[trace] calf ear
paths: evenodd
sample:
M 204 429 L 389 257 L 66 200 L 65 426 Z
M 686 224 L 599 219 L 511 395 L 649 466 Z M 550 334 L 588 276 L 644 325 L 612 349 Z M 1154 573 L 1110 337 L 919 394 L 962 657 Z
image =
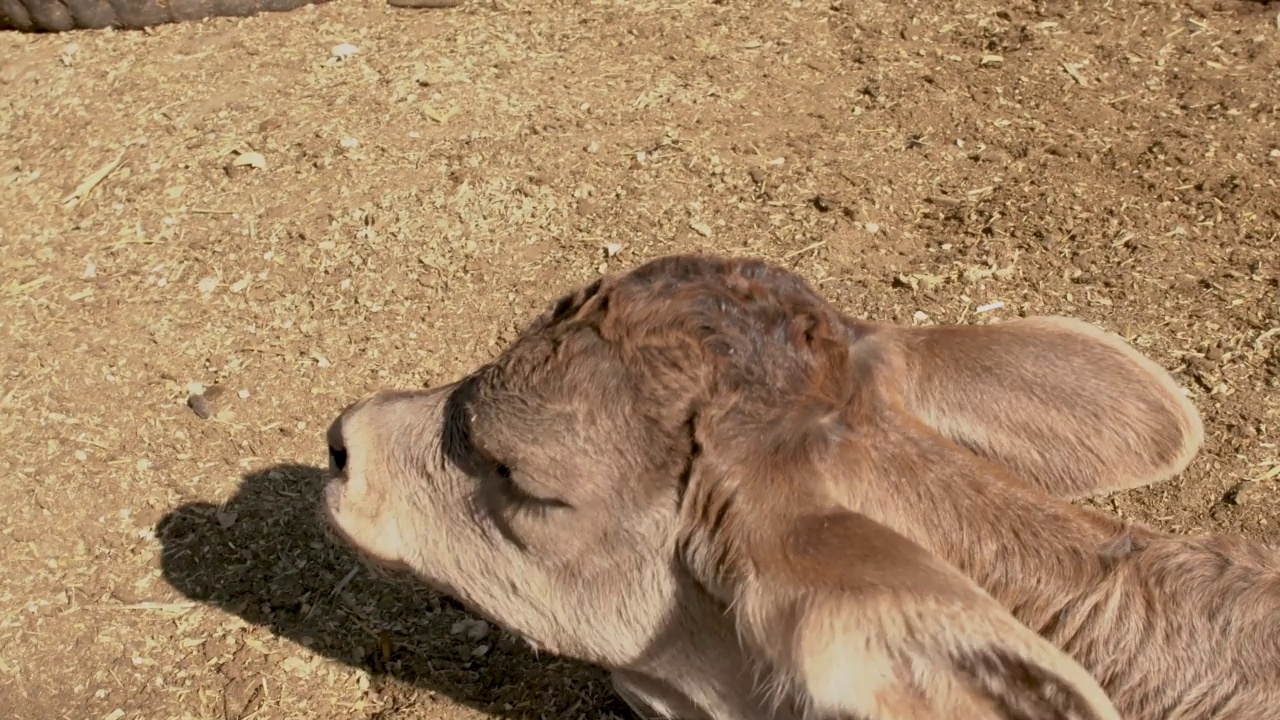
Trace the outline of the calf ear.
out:
M 799 705 L 805 718 L 858 718 L 874 720 L 1119 720 L 1119 715 L 1097 682 L 1073 659 L 1020 622 L 983 589 L 950 564 L 892 528 L 837 502 L 838 487 L 891 488 L 885 479 L 864 475 L 885 471 L 880 463 L 867 460 L 886 450 L 867 431 L 885 410 L 876 397 L 854 396 L 845 410 L 800 398 L 750 419 L 735 411 L 695 423 L 695 451 L 682 504 L 681 555 L 692 576 L 727 607 L 742 645 L 776 702 Z
M 1032 317 L 989 325 L 917 327 L 869 326 L 862 342 L 880 345 L 893 370 L 882 374 L 884 383 L 893 385 L 907 410 L 938 432 L 978 454 L 1007 466 L 1018 476 L 1052 494 L 1064 497 L 1079 497 L 1144 486 L 1166 480 L 1185 469 L 1203 443 L 1203 425 L 1198 412 L 1168 372 L 1115 335 L 1078 320 L 1059 317 Z
M 776 702 L 797 703 L 810 718 L 856 717 L 871 720 L 1121 720 L 1099 685 L 1079 664 L 1021 623 L 964 575 L 896 532 L 860 514 L 843 510 L 799 515 L 767 531 L 780 544 L 745 552 L 742 567 L 752 568 L 720 587 L 733 615 L 741 641 Z

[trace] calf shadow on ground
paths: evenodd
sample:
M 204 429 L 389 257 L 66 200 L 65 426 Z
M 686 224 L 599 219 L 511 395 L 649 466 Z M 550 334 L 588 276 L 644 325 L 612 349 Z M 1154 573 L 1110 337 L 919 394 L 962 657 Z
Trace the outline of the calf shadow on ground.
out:
M 325 471 L 303 465 L 281 465 L 248 475 L 236 496 L 226 506 L 195 502 L 176 509 L 157 524 L 156 532 L 163 545 L 162 568 L 166 581 L 187 597 L 222 609 L 349 666 L 366 670 L 384 708 L 429 703 L 435 695 L 510 720 L 589 717 L 630 719 L 631 714 L 613 694 L 602 670 L 554 657 L 535 656 L 528 646 L 495 629 L 479 641 L 458 630 L 458 621 L 472 619 L 461 606 L 450 599 L 403 580 L 379 578 L 364 567 L 352 552 L 326 537 L 317 508 Z M 231 718 L 254 713 L 251 677 L 266 669 L 267 657 L 243 649 L 218 668 L 229 679 L 226 703 Z M 243 698 L 231 697 L 238 678 L 249 692 Z

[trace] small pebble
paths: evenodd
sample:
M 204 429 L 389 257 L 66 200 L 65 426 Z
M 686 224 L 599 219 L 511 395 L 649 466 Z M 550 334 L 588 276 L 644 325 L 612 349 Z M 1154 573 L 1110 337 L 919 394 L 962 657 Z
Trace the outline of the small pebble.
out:
M 59 58 L 63 65 L 70 67 L 74 65 L 75 57 L 80 48 L 79 43 L 71 42 L 63 48 Z
M 477 642 L 487 637 L 490 631 L 490 626 L 486 621 L 480 620 L 472 623 L 466 632 L 467 638 L 473 642 Z
M 1244 506 L 1256 504 L 1266 495 L 1266 488 L 1260 483 L 1246 480 L 1237 484 L 1227 491 L 1223 499 L 1226 503 L 1236 506 Z
M 358 54 L 359 51 L 357 47 L 348 43 L 343 43 L 333 47 L 331 51 L 331 56 L 340 60 L 344 60 Z
M 1257 436 L 1257 431 L 1249 425 L 1244 423 L 1238 423 L 1229 428 L 1234 436 L 1241 439 L 1249 439 Z
M 213 415 L 213 410 L 212 403 L 202 395 L 194 394 L 188 396 L 187 404 L 200 419 L 207 419 Z

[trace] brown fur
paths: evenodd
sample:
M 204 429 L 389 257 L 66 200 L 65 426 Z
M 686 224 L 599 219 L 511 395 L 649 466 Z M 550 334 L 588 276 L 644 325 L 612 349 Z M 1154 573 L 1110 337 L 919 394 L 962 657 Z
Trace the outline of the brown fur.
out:
M 399 564 L 540 647 L 610 668 L 620 693 L 643 717 L 695 719 L 1125 718 L 1129 720 L 1262 720 L 1280 702 L 1280 562 L 1271 550 L 1238 539 L 1164 536 L 1067 503 L 1070 496 L 1158 481 L 1186 467 L 1202 440 L 1201 420 L 1165 372 L 1115 337 L 1074 321 L 1040 317 L 984 327 L 908 329 L 856 321 L 837 312 L 797 276 L 759 261 L 674 256 L 598 281 L 560 300 L 491 363 L 449 387 L 375 394 L 347 408 L 330 429 L 336 476 L 326 492 L 326 510 L 339 534 L 382 564 Z

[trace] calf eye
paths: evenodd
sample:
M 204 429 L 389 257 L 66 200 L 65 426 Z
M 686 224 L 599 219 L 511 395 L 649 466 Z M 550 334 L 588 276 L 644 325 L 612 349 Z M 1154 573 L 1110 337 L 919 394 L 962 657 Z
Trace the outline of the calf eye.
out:
M 544 508 L 572 508 L 570 504 L 554 497 L 547 497 L 531 493 L 514 480 L 511 468 L 505 464 L 496 464 L 493 471 L 501 480 L 502 490 L 510 500 L 521 506 L 538 506 Z

